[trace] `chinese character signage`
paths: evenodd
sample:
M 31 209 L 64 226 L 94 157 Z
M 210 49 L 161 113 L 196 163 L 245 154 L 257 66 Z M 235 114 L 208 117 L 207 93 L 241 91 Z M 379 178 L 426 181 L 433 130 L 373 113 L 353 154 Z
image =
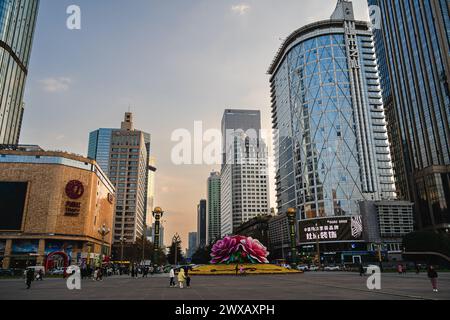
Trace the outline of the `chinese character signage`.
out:
M 361 216 L 346 217 L 335 217 L 305 220 L 299 222 L 299 235 L 301 243 L 316 242 L 317 240 L 322 242 L 327 241 L 348 241 L 363 240 L 363 230 Z

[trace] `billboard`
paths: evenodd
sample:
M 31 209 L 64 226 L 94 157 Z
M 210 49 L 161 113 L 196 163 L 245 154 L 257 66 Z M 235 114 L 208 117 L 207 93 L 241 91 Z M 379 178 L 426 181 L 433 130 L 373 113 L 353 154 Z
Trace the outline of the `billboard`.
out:
M 9 231 L 18 231 L 22 229 L 22 221 L 24 212 L 27 190 L 28 182 L 0 182 L 0 230 Z
M 299 237 L 301 243 L 310 243 L 318 241 L 322 242 L 329 241 L 331 242 L 336 241 L 352 241 L 363 240 L 363 232 L 362 219 L 360 215 L 354 215 L 356 216 L 336 217 L 331 217 L 305 220 L 299 221 Z

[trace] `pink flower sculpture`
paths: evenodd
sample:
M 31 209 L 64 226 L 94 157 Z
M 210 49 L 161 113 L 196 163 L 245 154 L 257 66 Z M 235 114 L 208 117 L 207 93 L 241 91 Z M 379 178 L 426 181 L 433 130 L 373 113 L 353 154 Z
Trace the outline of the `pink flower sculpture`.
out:
M 228 236 L 216 242 L 212 248 L 211 257 L 212 257 L 211 264 L 217 264 L 224 263 L 228 264 L 233 263 L 270 263 L 267 259 L 268 254 L 266 247 L 257 240 L 250 237 L 246 237 L 237 235 L 239 236 Z

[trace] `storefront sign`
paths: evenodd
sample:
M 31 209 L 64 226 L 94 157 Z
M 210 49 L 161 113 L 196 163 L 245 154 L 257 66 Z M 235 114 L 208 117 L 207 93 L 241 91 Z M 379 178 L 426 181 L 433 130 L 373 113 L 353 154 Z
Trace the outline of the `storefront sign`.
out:
M 346 217 L 335 217 L 315 219 L 300 221 L 299 224 L 299 234 L 301 243 L 305 243 L 319 241 L 347 241 L 362 240 L 362 236 L 363 230 L 361 216 Z
M 65 191 L 66 195 L 70 200 L 65 202 L 65 215 L 68 216 L 78 216 L 81 212 L 81 202 L 76 201 L 74 201 L 79 199 L 83 196 L 84 192 L 84 188 L 83 184 L 79 181 L 75 180 L 71 180 L 66 186 Z

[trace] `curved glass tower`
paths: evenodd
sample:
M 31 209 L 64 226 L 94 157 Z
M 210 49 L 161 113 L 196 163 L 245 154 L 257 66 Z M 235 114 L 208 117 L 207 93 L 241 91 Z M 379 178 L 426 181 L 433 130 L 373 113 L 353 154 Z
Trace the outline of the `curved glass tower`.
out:
M 0 144 L 18 144 L 24 110 L 23 101 L 24 88 L 26 79 L 37 13 L 38 11 L 39 0 L 0 0 Z
M 275 129 L 276 179 L 278 210 L 285 213 L 289 207 L 297 207 L 299 220 L 320 217 L 359 215 L 359 201 L 370 200 L 395 199 L 396 195 L 385 117 L 372 33 L 367 22 L 354 21 L 352 2 L 340 1 L 331 19 L 311 24 L 297 30 L 288 37 L 277 54 L 268 72 L 271 76 L 273 129 Z

